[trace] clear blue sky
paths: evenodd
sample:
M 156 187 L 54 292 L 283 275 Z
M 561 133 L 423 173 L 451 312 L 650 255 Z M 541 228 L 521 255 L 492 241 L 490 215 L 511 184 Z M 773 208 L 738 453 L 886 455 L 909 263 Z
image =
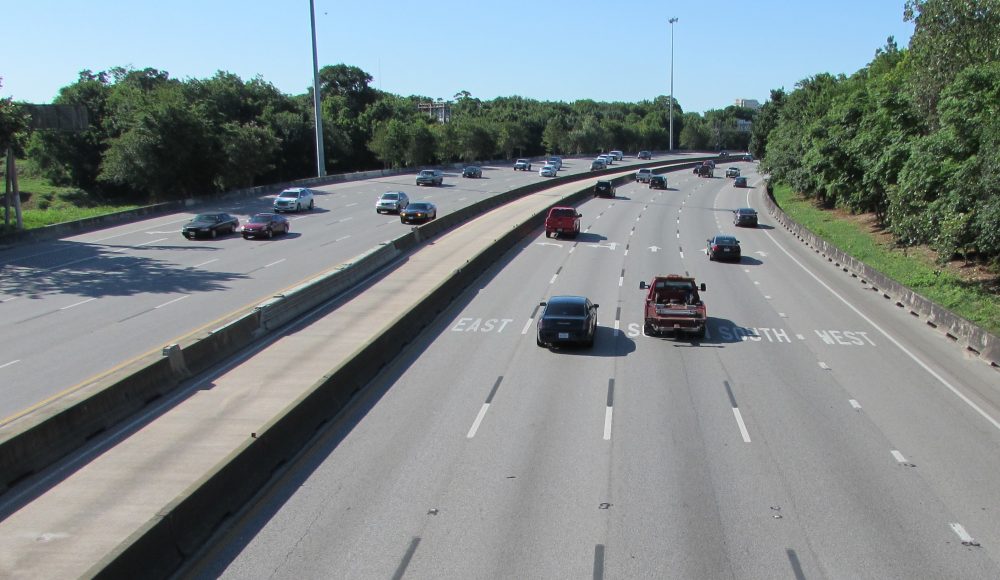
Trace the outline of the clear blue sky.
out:
M 570 101 L 581 99 L 635 102 L 670 93 L 670 17 L 680 18 L 674 26 L 674 94 L 686 112 L 727 107 L 737 98 L 767 99 L 771 88 L 792 89 L 799 80 L 822 72 L 851 74 L 867 64 L 891 34 L 902 48 L 907 45 L 914 27 L 902 20 L 903 0 L 794 1 L 596 0 L 525 2 L 315 0 L 320 65 L 343 63 L 361 68 L 373 76 L 373 86 L 392 93 L 449 99 L 463 89 L 482 99 L 516 95 L 539 100 Z M 105 70 L 115 66 L 150 67 L 166 71 L 174 78 L 208 78 L 221 69 L 248 79 L 258 75 L 287 94 L 303 94 L 311 84 L 311 53 L 308 0 L 171 0 L 155 2 L 140 0 L 9 0 L 3 10 L 3 57 L 0 61 L 1 96 L 34 103 L 48 103 L 84 69 Z

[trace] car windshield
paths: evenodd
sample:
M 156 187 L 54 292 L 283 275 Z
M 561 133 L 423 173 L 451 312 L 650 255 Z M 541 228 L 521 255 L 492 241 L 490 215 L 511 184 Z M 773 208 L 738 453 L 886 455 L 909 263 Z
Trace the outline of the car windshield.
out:
M 555 209 L 551 212 L 553 217 L 576 217 L 576 212 L 572 209 Z
M 546 317 L 556 316 L 560 317 L 567 316 L 582 317 L 586 315 L 586 308 L 582 302 L 555 302 L 548 305 L 545 312 Z
M 423 211 L 429 210 L 431 204 L 420 202 L 415 202 L 417 203 L 412 203 L 408 205 L 408 210 Z
M 279 197 L 286 198 L 298 198 L 300 194 L 296 191 L 283 191 L 279 196 Z
M 250 218 L 249 223 L 267 223 L 271 221 L 271 216 L 267 215 L 255 215 Z
M 433 176 L 434 174 L 434 172 L 430 170 L 425 170 L 420 172 L 420 175 L 425 176 Z
M 398 194 L 394 193 L 386 193 L 382 195 L 382 199 L 385 200 L 397 200 L 398 198 Z
M 215 214 L 199 214 L 195 216 L 194 221 L 202 221 L 215 222 L 220 220 L 219 216 Z

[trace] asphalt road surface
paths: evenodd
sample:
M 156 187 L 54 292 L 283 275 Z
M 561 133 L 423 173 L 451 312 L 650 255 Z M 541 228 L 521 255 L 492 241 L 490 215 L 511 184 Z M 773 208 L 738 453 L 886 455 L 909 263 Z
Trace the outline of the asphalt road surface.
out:
M 580 205 L 585 231 L 576 239 L 547 239 L 541 231 L 514 249 L 444 314 L 280 479 L 186 573 L 197 577 L 262 578 L 1000 578 L 1000 380 L 993 370 L 794 239 L 762 212 L 759 228 L 734 228 L 731 209 L 759 203 L 764 189 L 752 163 L 737 163 L 756 188 L 734 189 L 732 180 L 671 173 L 668 192 L 633 184 L 619 188 L 616 200 L 595 199 Z M 709 335 L 703 340 L 643 336 L 641 280 L 668 273 L 688 273 L 707 285 Z M 536 347 L 534 334 L 539 302 L 555 294 L 584 294 L 599 304 L 600 328 L 593 349 Z M 745 254 L 739 263 L 709 262 L 704 252 L 706 238 L 717 232 L 736 233 Z
M 179 230 L 196 213 L 223 211 L 237 216 L 242 224 L 252 214 L 270 210 L 272 197 L 200 207 L 192 212 L 166 215 L 46 243 L 22 245 L 0 252 L 0 386 L 0 425 L 30 409 L 82 385 L 149 352 L 156 352 L 195 330 L 216 328 L 223 318 L 338 265 L 408 231 L 397 216 L 375 213 L 375 201 L 384 191 L 405 190 L 413 200 L 433 200 L 441 216 L 489 196 L 541 180 L 536 162 L 531 172 L 513 171 L 512 166 L 485 166 L 482 179 L 463 179 L 460 171 L 446 171 L 442 187 L 416 187 L 413 174 L 318 187 L 315 210 L 289 215 L 292 234 L 268 240 L 244 240 L 238 235 L 187 241 Z M 567 159 L 561 175 L 588 172 L 590 159 Z M 615 168 L 636 164 L 634 157 L 615 164 Z

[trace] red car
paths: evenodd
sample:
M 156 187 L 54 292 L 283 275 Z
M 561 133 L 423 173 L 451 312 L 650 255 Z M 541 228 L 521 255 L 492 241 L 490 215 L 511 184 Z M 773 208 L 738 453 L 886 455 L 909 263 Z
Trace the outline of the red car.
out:
M 287 234 L 290 230 L 290 224 L 287 218 L 281 215 L 273 213 L 258 213 L 250 218 L 243 226 L 242 233 L 244 239 L 248 239 L 252 237 L 262 237 L 271 238 L 277 233 L 282 233 Z
M 569 207 L 555 206 L 557 207 L 551 207 L 545 220 L 545 231 L 546 237 L 550 237 L 554 234 L 565 235 L 576 237 L 580 231 L 580 223 L 581 214 L 577 212 L 575 208 Z

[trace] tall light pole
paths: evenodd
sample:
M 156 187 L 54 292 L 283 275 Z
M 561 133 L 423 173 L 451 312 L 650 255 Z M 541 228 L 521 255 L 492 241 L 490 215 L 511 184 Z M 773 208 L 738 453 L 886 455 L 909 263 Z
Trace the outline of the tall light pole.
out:
M 669 148 L 672 153 L 674 149 L 673 112 L 673 104 L 674 100 L 673 93 L 673 72 L 674 50 L 674 41 L 673 26 L 679 19 L 675 17 L 673 17 L 668 20 L 671 30 L 671 53 L 670 76 L 670 90 L 669 113 Z
M 313 75 L 313 90 L 316 147 L 317 169 L 317 174 L 320 178 L 326 175 L 325 167 L 324 144 L 322 129 L 321 108 L 321 101 L 319 88 L 318 61 L 316 39 L 314 0 L 310 0 L 310 12 L 312 39 Z

